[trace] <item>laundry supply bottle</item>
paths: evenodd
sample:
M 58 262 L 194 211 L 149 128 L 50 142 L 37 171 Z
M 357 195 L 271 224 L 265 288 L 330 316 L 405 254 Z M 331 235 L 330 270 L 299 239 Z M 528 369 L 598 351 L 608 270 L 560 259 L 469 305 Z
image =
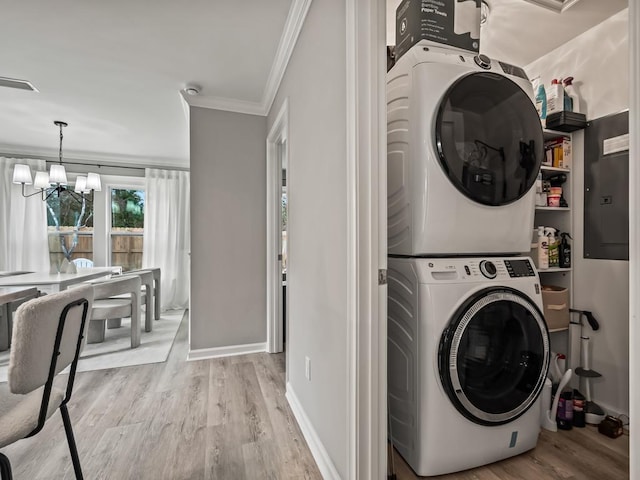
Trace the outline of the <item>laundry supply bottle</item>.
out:
M 543 128 L 546 124 L 547 108 L 547 98 L 545 88 L 539 77 L 537 77 L 533 82 L 534 87 L 536 108 L 539 116 L 542 122 Z
M 573 391 L 569 389 L 565 389 L 560 394 L 557 412 L 557 416 L 556 420 L 558 429 L 567 430 L 572 429 L 573 423 Z
M 549 268 L 548 257 L 548 239 L 545 233 L 545 226 L 538 226 L 538 244 L 537 248 L 538 258 L 538 268 L 541 270 Z
M 552 227 L 547 227 L 544 229 L 544 233 L 547 238 L 548 268 L 557 268 L 559 265 L 559 244 L 555 236 L 556 229 Z
M 549 114 L 561 111 L 564 109 L 564 89 L 561 82 L 556 78 L 554 78 L 551 83 L 549 90 L 547 93 L 547 114 Z
M 565 79 L 560 79 L 560 83 L 562 87 L 563 107 L 564 112 L 572 112 L 573 110 L 573 101 L 572 97 L 568 94 L 566 88 Z
M 573 392 L 573 426 L 577 427 L 582 428 L 586 426 L 585 410 L 586 403 L 586 399 L 578 390 L 574 389 Z
M 571 111 L 578 113 L 580 112 L 580 100 L 576 89 L 573 83 L 574 77 L 568 77 L 563 80 L 565 91 L 566 96 L 570 98 Z
M 571 235 L 565 231 L 560 234 L 559 259 L 559 268 L 571 268 L 571 247 L 568 242 L 567 238 L 572 239 Z

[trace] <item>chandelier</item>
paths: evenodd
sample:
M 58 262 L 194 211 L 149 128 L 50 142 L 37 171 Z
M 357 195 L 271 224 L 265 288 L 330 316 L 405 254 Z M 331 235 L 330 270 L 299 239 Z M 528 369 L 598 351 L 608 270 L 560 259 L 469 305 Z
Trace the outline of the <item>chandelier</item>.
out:
M 93 191 L 101 191 L 101 180 L 99 174 L 95 173 L 89 173 L 85 176 L 78 176 L 73 190 L 67 187 L 67 177 L 65 168 L 62 162 L 62 156 L 63 128 L 68 126 L 67 122 L 59 121 L 54 121 L 54 124 L 59 127 L 60 134 L 59 153 L 59 163 L 51 166 L 48 174 L 46 171 L 39 171 L 35 172 L 35 178 L 32 177 L 30 166 L 23 164 L 16 164 L 14 169 L 13 178 L 13 184 L 21 184 L 22 188 L 22 196 L 29 197 L 39 194 L 44 202 L 54 194 L 59 196 L 64 192 L 69 194 L 78 201 L 81 201 L 85 194 L 89 194 Z M 36 192 L 29 194 L 25 194 L 25 185 L 32 185 Z

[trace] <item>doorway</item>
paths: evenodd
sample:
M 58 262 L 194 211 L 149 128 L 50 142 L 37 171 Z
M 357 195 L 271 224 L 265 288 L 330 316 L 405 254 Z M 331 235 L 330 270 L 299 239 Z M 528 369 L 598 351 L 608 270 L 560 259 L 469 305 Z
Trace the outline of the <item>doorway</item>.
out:
M 288 234 L 288 215 L 289 209 L 288 198 L 290 162 L 288 151 L 288 101 L 285 101 L 267 137 L 267 196 L 266 200 L 267 210 L 267 352 L 272 353 L 279 353 L 284 351 L 284 344 L 288 321 L 287 311 L 288 299 L 287 271 L 289 266 L 288 254 L 290 241 Z

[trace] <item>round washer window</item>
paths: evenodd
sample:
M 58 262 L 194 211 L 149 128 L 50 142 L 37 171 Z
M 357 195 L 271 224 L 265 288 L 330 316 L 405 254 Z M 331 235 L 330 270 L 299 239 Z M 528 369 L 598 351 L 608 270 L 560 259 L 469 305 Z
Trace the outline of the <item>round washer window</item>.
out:
M 497 206 L 509 204 L 524 196 L 534 184 L 543 158 L 543 137 L 540 119 L 530 98 L 517 84 L 502 75 L 487 72 L 470 74 L 456 81 L 447 91 L 440 105 L 436 122 L 436 143 L 441 166 L 457 189 L 473 201 L 486 205 Z
M 499 425 L 513 420 L 527 411 L 537 398 L 542 388 L 549 364 L 549 344 L 547 328 L 542 315 L 533 302 L 517 291 L 505 288 L 484 290 L 475 295 L 460 308 L 443 333 L 439 350 L 439 367 L 441 380 L 447 394 L 455 406 L 464 416 L 477 423 L 485 425 Z

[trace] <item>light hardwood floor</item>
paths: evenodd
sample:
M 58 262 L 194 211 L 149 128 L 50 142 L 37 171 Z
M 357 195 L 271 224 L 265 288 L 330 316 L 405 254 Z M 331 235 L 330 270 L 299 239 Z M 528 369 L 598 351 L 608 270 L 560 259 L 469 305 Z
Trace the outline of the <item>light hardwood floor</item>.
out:
M 185 362 L 187 347 L 187 324 L 183 321 L 168 360 L 164 363 L 81 373 L 77 375 L 75 391 L 69 406 L 86 480 L 103 479 L 116 480 L 137 479 L 171 480 L 196 479 L 247 480 L 270 479 L 322 479 L 284 396 L 284 355 L 259 354 L 191 362 Z M 595 427 L 552 433 L 543 431 L 537 448 L 525 454 L 486 466 L 454 474 L 430 478 L 452 480 L 537 480 L 552 479 L 575 480 L 612 480 L 629 478 L 629 436 L 611 439 L 598 433 Z M 56 412 L 40 434 L 1 450 L 12 460 L 15 480 L 74 479 L 60 415 Z M 395 463 L 398 480 L 411 480 L 418 478 L 396 452 Z
M 575 428 L 569 431 L 560 431 L 553 433 L 542 429 L 537 447 L 527 453 L 485 466 L 458 473 L 427 478 L 438 480 L 543 480 L 549 479 L 576 480 L 620 480 L 629 478 L 629 434 L 613 439 L 599 433 L 594 425 L 584 428 Z M 413 480 L 418 478 L 398 453 L 394 452 L 395 466 L 398 480 Z
M 137 479 L 171 480 L 202 479 L 246 480 L 263 479 L 322 479 L 320 474 L 284 396 L 284 355 L 259 354 L 190 362 L 185 361 L 187 350 L 187 322 L 183 320 L 167 363 L 79 373 L 69 407 L 84 474 L 87 480 L 103 479 L 116 480 Z M 56 412 L 39 434 L 2 449 L 12 462 L 15 480 L 70 479 L 74 477 L 60 415 Z

